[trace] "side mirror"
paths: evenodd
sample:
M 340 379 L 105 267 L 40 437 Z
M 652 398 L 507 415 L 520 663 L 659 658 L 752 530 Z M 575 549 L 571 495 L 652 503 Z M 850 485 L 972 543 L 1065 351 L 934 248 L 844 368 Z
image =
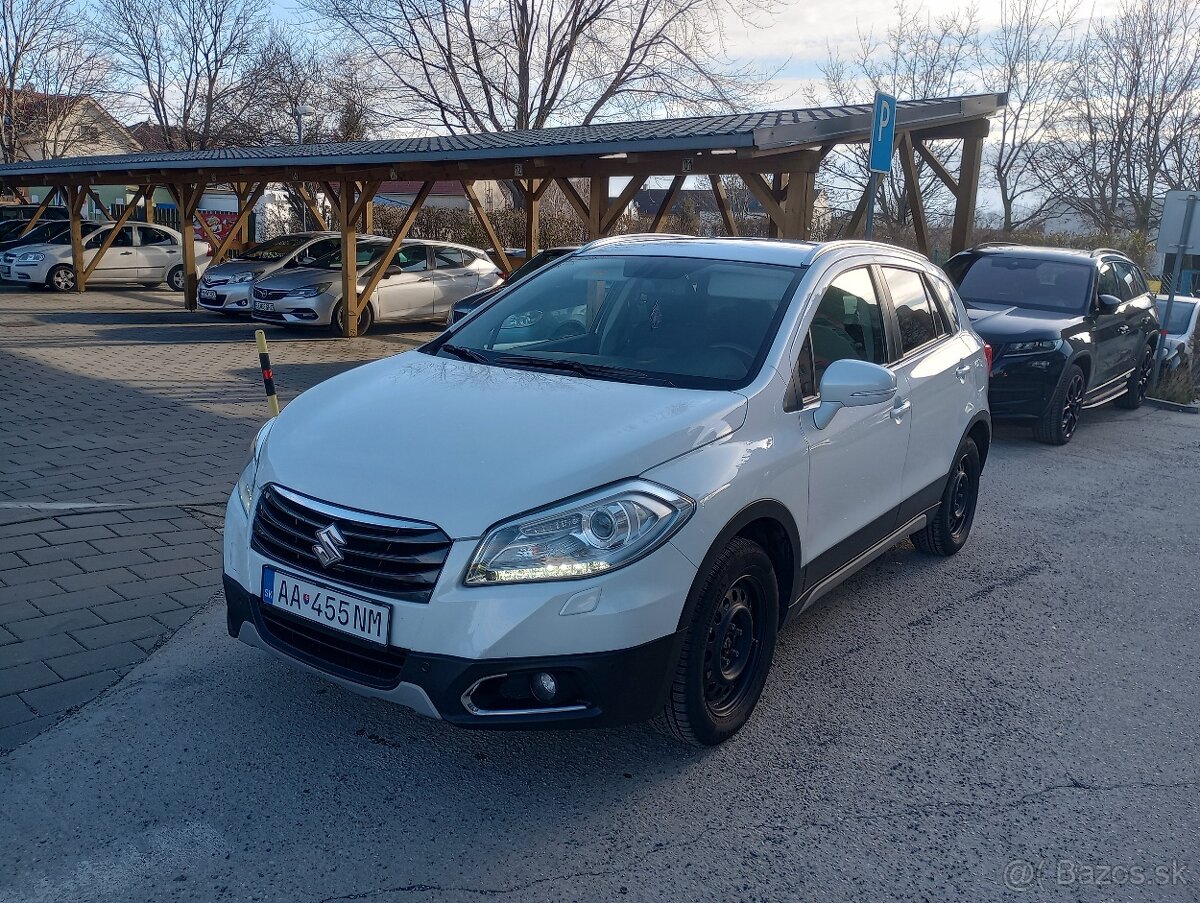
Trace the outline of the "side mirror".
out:
M 1107 314 L 1114 313 L 1123 303 L 1121 299 L 1115 296 L 1108 294 L 1101 294 L 1098 298 L 1098 307 L 1100 312 Z
M 403 268 L 398 265 L 390 265 L 385 269 L 384 276 L 385 278 L 389 278 L 393 276 L 400 275 L 404 272 Z
M 873 363 L 852 359 L 841 359 L 830 364 L 822 377 L 820 385 L 821 402 L 814 414 L 814 424 L 819 429 L 826 428 L 840 408 L 876 405 L 892 401 L 897 391 L 897 381 L 894 373 L 883 367 Z

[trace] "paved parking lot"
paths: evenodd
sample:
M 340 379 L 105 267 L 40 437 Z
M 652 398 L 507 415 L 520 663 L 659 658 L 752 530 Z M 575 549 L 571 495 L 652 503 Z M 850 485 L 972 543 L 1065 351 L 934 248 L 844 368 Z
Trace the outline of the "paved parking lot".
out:
M 637 899 L 724 900 L 1200 900 L 1200 613 L 1200 418 L 1157 410 L 1092 412 L 1069 447 L 1036 446 L 1021 429 L 999 429 L 971 544 L 950 561 L 925 558 L 903 543 L 835 592 L 782 635 L 775 668 L 755 718 L 735 741 L 708 753 L 681 749 L 644 727 L 576 733 L 466 733 L 342 691 L 229 640 L 216 602 L 218 508 L 263 411 L 248 326 L 177 311 L 177 298 L 150 291 L 74 297 L 0 294 L 0 543 L 0 591 L 0 677 L 37 661 L 44 687 L 0 691 L 0 714 L 21 719 L 0 735 L 17 748 L 0 762 L 0 901 Z M 351 343 L 300 338 L 273 342 L 278 378 L 287 395 L 345 367 L 413 344 L 417 334 L 397 331 Z M 102 645 L 100 638 L 138 620 L 146 634 Z M 78 645 L 52 655 L 33 651 L 48 638 Z M 56 724 L 53 709 L 80 702 L 109 689 Z

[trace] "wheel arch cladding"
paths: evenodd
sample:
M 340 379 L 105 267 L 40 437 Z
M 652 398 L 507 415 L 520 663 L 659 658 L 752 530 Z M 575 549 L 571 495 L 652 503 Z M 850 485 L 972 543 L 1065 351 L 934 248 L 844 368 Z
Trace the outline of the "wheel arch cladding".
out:
M 782 623 L 792 602 L 795 589 L 802 585 L 799 531 L 790 512 L 782 503 L 771 500 L 759 500 L 745 507 L 723 528 L 711 545 L 702 562 L 688 594 L 677 628 L 682 631 L 690 624 L 706 576 L 717 558 L 734 537 L 744 537 L 760 545 L 771 560 L 775 571 L 779 594 L 779 616 Z
M 990 447 L 991 432 L 987 419 L 979 418 L 968 428 L 967 438 L 971 438 L 975 443 L 979 453 L 980 463 L 980 470 L 985 465 Z
M 1067 365 L 1073 364 L 1078 365 L 1083 372 L 1085 381 L 1085 388 L 1090 384 L 1090 380 L 1092 369 L 1092 361 L 1090 355 L 1083 353 L 1078 355 L 1069 361 Z

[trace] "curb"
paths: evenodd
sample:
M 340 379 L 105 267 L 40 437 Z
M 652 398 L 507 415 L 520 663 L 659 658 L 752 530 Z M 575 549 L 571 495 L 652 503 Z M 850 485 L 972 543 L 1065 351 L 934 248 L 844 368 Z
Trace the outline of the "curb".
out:
M 1194 404 L 1185 404 L 1177 403 L 1155 398 L 1147 396 L 1145 402 L 1157 408 L 1178 412 L 1193 414 L 1200 414 L 1200 405 Z

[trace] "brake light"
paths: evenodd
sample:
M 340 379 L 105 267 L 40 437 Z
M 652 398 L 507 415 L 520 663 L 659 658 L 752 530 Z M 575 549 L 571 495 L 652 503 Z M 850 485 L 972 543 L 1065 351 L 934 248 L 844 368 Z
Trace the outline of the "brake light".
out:
M 993 349 L 991 345 L 985 342 L 983 348 L 987 365 L 988 375 L 990 376 L 992 371 L 993 357 Z

